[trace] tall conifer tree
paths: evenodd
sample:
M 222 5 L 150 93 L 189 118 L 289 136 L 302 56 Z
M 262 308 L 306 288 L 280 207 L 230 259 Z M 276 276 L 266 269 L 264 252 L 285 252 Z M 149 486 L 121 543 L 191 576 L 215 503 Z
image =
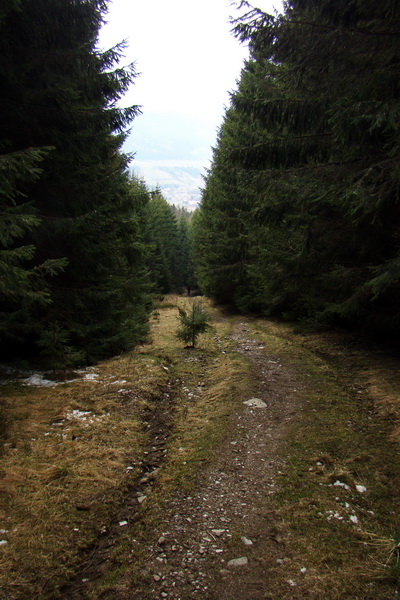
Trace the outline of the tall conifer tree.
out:
M 158 189 L 152 193 L 147 209 L 147 239 L 151 248 L 151 252 L 149 256 L 149 266 L 151 277 L 155 287 L 155 291 L 163 293 L 180 292 L 183 284 L 180 271 L 181 269 L 178 226 L 177 220 L 172 206 L 170 206 Z
M 277 311 L 294 316 L 366 326 L 382 332 L 400 332 L 400 313 L 396 301 L 400 284 L 399 253 L 399 155 L 400 43 L 399 39 L 400 7 L 394 0 L 379 5 L 371 0 L 292 0 L 286 4 L 286 13 L 274 18 L 241 2 L 249 11 L 236 25 L 236 33 L 241 39 L 250 41 L 252 56 L 242 75 L 239 89 L 226 116 L 231 134 L 220 139 L 202 203 L 203 239 L 219 229 L 217 224 L 233 218 L 242 228 L 242 242 L 237 242 L 244 250 L 242 273 L 238 270 L 237 253 L 228 254 L 226 243 L 205 248 L 202 256 L 204 277 L 209 278 L 207 267 L 218 265 L 233 269 L 238 279 L 231 299 L 245 311 L 252 303 L 266 312 Z M 232 210 L 240 196 L 246 200 L 248 208 L 235 216 Z M 218 290 L 213 283 L 210 290 L 218 298 Z
M 48 281 L 51 304 L 44 309 L 26 310 L 11 334 L 20 336 L 25 345 L 39 345 L 45 355 L 59 358 L 53 362 L 61 364 L 98 358 L 123 349 L 138 339 L 145 320 L 143 312 L 142 269 L 143 259 L 138 247 L 141 204 L 132 196 L 126 171 L 127 159 L 120 152 L 126 126 L 138 112 L 138 108 L 118 109 L 116 103 L 136 76 L 133 68 L 115 68 L 123 49 L 122 45 L 105 52 L 97 50 L 97 37 L 107 6 L 104 0 L 22 0 L 4 16 L 0 45 L 0 59 L 3 96 L 0 114 L 0 130 L 9 152 L 19 152 L 28 147 L 53 147 L 42 163 L 43 173 L 38 181 L 24 185 L 25 199 L 34 209 L 37 220 L 36 227 L 26 234 L 26 242 L 36 250 L 30 260 L 32 269 L 48 260 L 64 260 L 64 272 Z

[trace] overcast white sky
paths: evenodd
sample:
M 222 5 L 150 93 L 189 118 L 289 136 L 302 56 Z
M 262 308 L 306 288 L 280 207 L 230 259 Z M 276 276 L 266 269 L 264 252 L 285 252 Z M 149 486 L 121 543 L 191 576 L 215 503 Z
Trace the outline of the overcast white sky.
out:
M 185 202 L 187 198 L 198 198 L 202 180 L 199 172 L 209 165 L 218 130 L 222 123 L 225 107 L 229 105 L 229 91 L 235 89 L 248 50 L 231 35 L 230 17 L 239 14 L 229 0 L 110 0 L 107 22 L 100 33 L 99 48 L 106 49 L 125 39 L 128 43 L 123 64 L 135 63 L 139 75 L 121 103 L 124 107 L 134 104 L 141 105 L 143 114 L 134 119 L 130 134 L 124 144 L 124 151 L 133 152 L 136 156 L 131 165 L 136 175 L 144 178 L 149 187 L 160 187 L 168 201 L 179 204 Z M 255 0 L 255 5 L 266 12 L 273 13 L 275 8 L 282 10 L 282 0 Z M 189 162 L 193 171 L 188 172 L 181 168 Z M 167 169 L 166 162 L 182 170 Z
M 136 62 L 137 71 L 141 73 L 131 91 L 126 95 L 124 104 L 143 104 L 143 111 L 172 112 L 184 113 L 219 122 L 223 113 L 223 108 L 229 101 L 227 92 L 235 87 L 247 51 L 230 33 L 229 17 L 238 13 L 228 0 L 111 0 L 106 24 L 101 31 L 100 44 L 103 50 L 124 39 L 128 40 L 125 63 Z M 281 0 L 256 0 L 254 4 L 267 12 L 273 12 L 275 7 L 281 9 Z

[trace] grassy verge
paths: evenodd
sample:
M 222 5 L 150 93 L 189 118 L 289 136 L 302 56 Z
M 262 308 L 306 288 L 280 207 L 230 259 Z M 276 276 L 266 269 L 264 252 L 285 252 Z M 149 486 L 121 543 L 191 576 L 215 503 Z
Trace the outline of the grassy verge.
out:
M 315 598 L 365 600 L 379 599 L 386 600 L 397 597 L 400 578 L 398 545 L 400 529 L 398 502 L 400 487 L 399 445 L 396 436 L 399 413 L 395 399 L 400 381 L 393 368 L 388 369 L 387 362 L 362 351 L 352 352 L 327 336 L 294 337 L 286 326 L 259 321 L 253 323 L 253 329 L 263 342 L 297 368 L 300 377 L 303 409 L 296 419 L 283 450 L 287 458 L 286 468 L 281 474 L 278 494 L 272 499 L 274 512 L 278 515 L 282 558 L 273 568 L 272 598 L 287 599 Z M 391 408 L 389 417 L 386 409 L 389 401 Z
M 73 575 L 87 549 L 114 524 L 118 509 L 125 496 L 128 487 L 140 472 L 140 463 L 147 440 L 144 418 L 153 402 L 167 385 L 168 377 L 158 357 L 140 350 L 103 362 L 81 373 L 71 374 L 73 381 L 52 387 L 38 387 L 23 385 L 18 379 L 1 386 L 1 410 L 4 421 L 0 462 L 0 599 L 57 598 L 58 589 Z

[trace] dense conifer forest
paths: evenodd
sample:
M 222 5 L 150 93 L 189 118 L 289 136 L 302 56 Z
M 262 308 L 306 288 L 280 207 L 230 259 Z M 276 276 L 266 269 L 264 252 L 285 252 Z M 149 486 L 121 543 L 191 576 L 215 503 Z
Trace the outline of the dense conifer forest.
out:
M 322 325 L 356 327 L 388 338 L 400 334 L 399 286 L 400 282 L 399 172 L 400 74 L 400 8 L 397 1 L 347 0 L 289 0 L 282 15 L 272 17 L 240 1 L 241 16 L 233 25 L 238 40 L 248 42 L 251 50 L 221 127 L 199 207 L 193 216 L 168 204 L 157 189 L 150 193 L 145 184 L 129 175 L 129 158 L 120 148 L 140 107 L 119 108 L 118 102 L 136 78 L 135 67 L 119 67 L 125 44 L 100 52 L 97 46 L 99 30 L 107 13 L 107 0 L 4 0 L 0 9 L 0 82 L 2 92 L 0 118 L 0 334 L 2 359 L 36 359 L 55 369 L 94 361 L 129 349 L 145 337 L 153 295 L 194 290 L 197 286 L 217 302 L 234 304 L 239 311 L 275 315 Z
M 1 228 L 0 239 L 0 334 L 2 359 L 41 357 L 47 365 L 55 368 L 89 362 L 118 353 L 136 344 L 146 333 L 152 293 L 178 291 L 188 283 L 189 256 L 187 214 L 176 215 L 159 193 L 150 194 L 143 183 L 130 177 L 128 167 L 130 157 L 123 154 L 121 147 L 131 122 L 140 111 L 138 107 L 118 108 L 117 103 L 137 76 L 133 66 L 122 68 L 117 65 L 124 50 L 124 43 L 101 53 L 97 48 L 98 35 L 109 4 L 103 0 L 5 0 L 0 11 L 0 79 L 2 91 L 0 117 Z
M 245 2 L 239 3 L 247 13 L 235 23 L 235 34 L 240 40 L 249 42 L 251 53 L 222 124 L 196 222 L 196 240 L 199 280 L 204 292 L 220 302 L 233 302 L 243 312 L 254 311 L 327 325 L 363 328 L 380 336 L 397 337 L 400 332 L 399 294 L 400 272 L 399 184 L 400 62 L 400 4 L 395 0 L 378 3 L 368 0 L 292 0 L 286 4 L 285 13 L 275 18 L 253 9 Z

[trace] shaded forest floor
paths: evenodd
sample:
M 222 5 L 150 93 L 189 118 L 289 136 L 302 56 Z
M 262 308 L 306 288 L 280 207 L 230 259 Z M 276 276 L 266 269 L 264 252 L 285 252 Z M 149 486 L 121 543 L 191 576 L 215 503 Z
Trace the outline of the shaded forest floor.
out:
M 184 349 L 174 335 L 177 327 L 177 305 L 184 306 L 191 300 L 169 296 L 153 315 L 151 341 L 134 352 L 67 376 L 67 382 L 34 387 L 35 378 L 24 382 L 4 372 L 1 401 L 3 446 L 0 461 L 0 599 L 5 600 L 38 598 L 148 600 L 159 598 L 225 600 L 353 599 L 393 599 L 399 596 L 400 568 L 399 559 L 400 425 L 400 359 L 344 334 L 294 334 L 288 325 L 234 315 L 208 306 L 213 318 L 212 329 L 200 339 L 198 350 Z

